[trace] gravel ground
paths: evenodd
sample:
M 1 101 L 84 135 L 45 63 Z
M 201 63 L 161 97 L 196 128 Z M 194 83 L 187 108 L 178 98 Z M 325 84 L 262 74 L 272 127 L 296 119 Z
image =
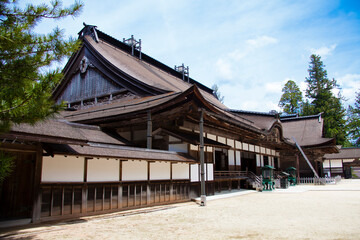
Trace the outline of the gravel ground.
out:
M 286 190 L 278 190 L 271 192 L 254 192 L 244 195 L 207 201 L 207 207 L 202 207 L 193 202 L 158 207 L 128 212 L 128 214 L 121 213 L 83 218 L 75 222 L 41 226 L 4 233 L 0 236 L 9 239 L 154 239 L 360 239 L 360 180 L 343 180 L 336 185 L 316 186 L 306 185 L 291 187 Z

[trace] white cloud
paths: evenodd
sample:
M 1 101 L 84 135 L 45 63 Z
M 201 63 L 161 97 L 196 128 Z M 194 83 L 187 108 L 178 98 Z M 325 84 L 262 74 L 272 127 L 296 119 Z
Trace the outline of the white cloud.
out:
M 267 45 L 274 44 L 278 42 L 279 41 L 275 38 L 264 35 L 253 39 L 249 39 L 245 42 L 252 47 L 257 48 L 263 47 Z
M 231 64 L 228 60 L 221 58 L 217 60 L 216 65 L 217 73 L 222 79 L 226 79 L 228 80 L 232 78 L 232 75 Z
M 282 89 L 285 83 L 286 82 L 270 82 L 265 84 L 265 89 L 266 93 L 277 93 L 281 92 Z
M 348 100 L 347 104 L 351 104 L 352 105 L 355 100 L 356 92 L 359 92 L 360 90 L 360 74 L 347 74 L 342 77 L 337 78 L 337 83 L 340 85 L 341 89 L 341 94 Z
M 325 58 L 330 55 L 331 55 L 333 51 L 334 51 L 337 46 L 337 44 L 334 44 L 329 47 L 324 46 L 317 49 L 313 48 L 310 49 L 311 53 L 318 55 L 319 55 L 323 58 Z

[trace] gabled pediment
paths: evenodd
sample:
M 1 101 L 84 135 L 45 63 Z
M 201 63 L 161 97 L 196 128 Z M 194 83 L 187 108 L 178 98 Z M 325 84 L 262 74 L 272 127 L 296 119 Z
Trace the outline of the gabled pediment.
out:
M 166 92 L 139 82 L 130 76 L 128 76 L 119 69 L 112 65 L 100 54 L 85 42 L 79 51 L 75 53 L 69 61 L 64 70 L 64 78 L 54 92 L 53 96 L 56 102 L 65 101 L 69 103 L 74 104 L 89 102 L 95 103 L 110 100 L 117 95 L 132 95 L 136 97 L 141 97 L 155 95 Z

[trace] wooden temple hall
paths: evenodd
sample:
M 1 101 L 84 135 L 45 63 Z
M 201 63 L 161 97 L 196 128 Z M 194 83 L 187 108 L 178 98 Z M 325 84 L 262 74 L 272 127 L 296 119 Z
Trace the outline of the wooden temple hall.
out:
M 276 113 L 260 113 L 229 109 L 214 96 L 212 90 L 189 76 L 189 71 L 184 65 L 174 68 L 169 67 L 142 52 L 141 41 L 134 38 L 118 40 L 102 32 L 92 25 L 86 25 L 79 33 L 79 38 L 83 43 L 81 49 L 74 53 L 64 68 L 64 78 L 54 92 L 53 97 L 57 103 L 66 102 L 67 108 L 56 117 L 32 126 L 26 124 L 16 125 L 7 133 L 0 136 L 1 150 L 13 155 L 16 166 L 11 175 L 0 185 L 0 220 L 27 219 L 32 222 L 37 222 L 117 211 L 135 208 L 186 201 L 201 195 L 212 195 L 223 190 L 260 187 L 259 176 L 264 165 L 273 166 L 276 171 L 284 171 L 289 167 L 296 167 L 298 176 L 315 174 L 307 164 L 299 150 L 300 145 L 318 175 L 322 175 L 323 154 L 338 152 L 334 139 L 323 138 L 321 115 L 304 118 L 293 116 L 282 118 Z M 202 176 L 204 180 L 201 188 Z

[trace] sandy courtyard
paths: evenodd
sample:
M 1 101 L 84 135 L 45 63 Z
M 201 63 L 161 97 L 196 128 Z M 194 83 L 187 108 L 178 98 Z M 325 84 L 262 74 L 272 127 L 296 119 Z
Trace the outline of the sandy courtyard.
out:
M 273 192 L 254 192 L 244 195 L 209 201 L 206 207 L 201 207 L 194 202 L 172 205 L 149 209 L 154 211 L 125 215 L 118 213 L 99 217 L 85 218 L 83 220 L 70 223 L 63 223 L 50 226 L 46 225 L 38 227 L 4 233 L 0 235 L 8 239 L 360 239 L 360 180 L 343 180 L 336 185 L 318 186 L 298 186 L 285 190 L 277 190 Z

